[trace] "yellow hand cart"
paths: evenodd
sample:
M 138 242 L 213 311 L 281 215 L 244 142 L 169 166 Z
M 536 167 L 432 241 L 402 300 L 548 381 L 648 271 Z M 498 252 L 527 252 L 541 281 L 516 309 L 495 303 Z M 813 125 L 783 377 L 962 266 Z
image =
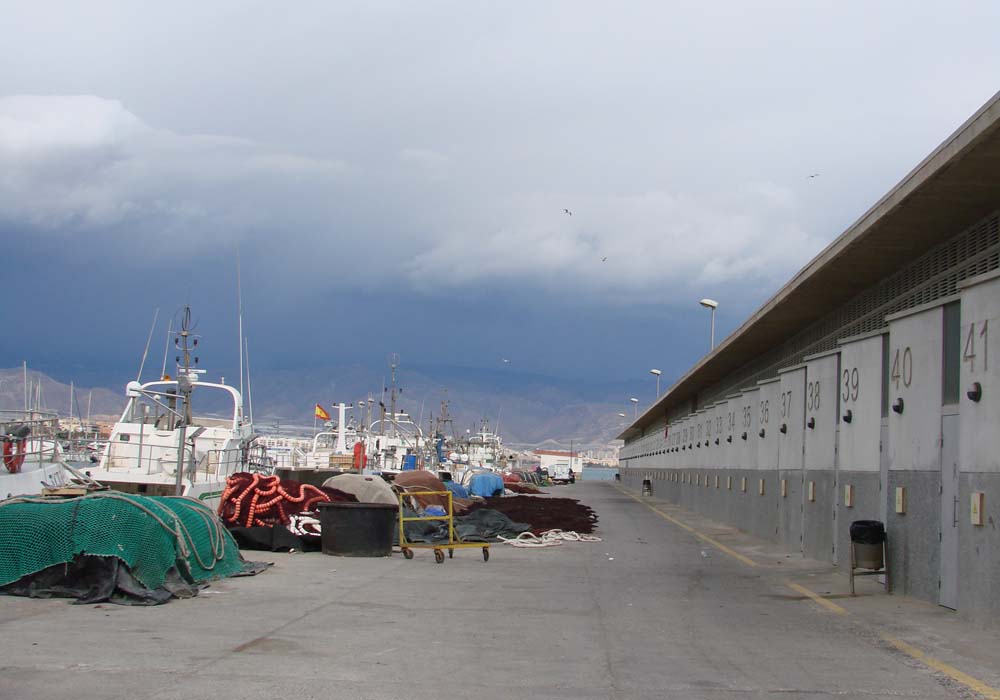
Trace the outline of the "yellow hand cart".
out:
M 454 528 L 453 499 L 451 491 L 444 491 L 410 491 L 399 493 L 399 545 L 404 557 L 408 560 L 412 559 L 414 555 L 413 549 L 433 549 L 436 562 L 440 564 L 444 562 L 444 550 L 447 549 L 449 558 L 453 557 L 455 549 L 466 548 L 481 548 L 484 561 L 489 561 L 490 551 L 490 542 L 467 542 L 460 540 L 456 537 Z M 404 523 L 419 521 L 448 521 L 448 538 L 447 542 L 425 543 L 411 543 L 406 540 Z M 445 496 L 447 500 L 447 510 L 445 515 L 435 516 L 420 516 L 408 517 L 404 515 L 404 499 L 409 496 Z

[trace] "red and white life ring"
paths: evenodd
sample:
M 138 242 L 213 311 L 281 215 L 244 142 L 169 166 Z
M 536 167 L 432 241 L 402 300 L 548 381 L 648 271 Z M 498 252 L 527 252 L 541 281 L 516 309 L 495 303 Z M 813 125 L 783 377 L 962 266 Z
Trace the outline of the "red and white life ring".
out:
M 2 455 L 4 465 L 9 473 L 18 473 L 25 459 L 25 440 L 16 438 L 7 437 L 3 438 Z

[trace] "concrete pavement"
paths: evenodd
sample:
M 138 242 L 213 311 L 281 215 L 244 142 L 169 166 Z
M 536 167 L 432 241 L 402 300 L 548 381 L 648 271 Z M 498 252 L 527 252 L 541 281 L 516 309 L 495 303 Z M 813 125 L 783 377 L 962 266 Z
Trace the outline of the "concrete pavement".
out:
M 216 697 L 263 698 L 640 698 L 825 697 L 960 698 L 1000 688 L 1000 652 L 995 629 L 967 626 L 946 610 L 881 592 L 872 580 L 861 581 L 857 599 L 847 597 L 847 579 L 826 565 L 787 555 L 747 536 L 654 501 L 644 502 L 606 483 L 583 483 L 551 491 L 583 500 L 599 513 L 601 543 L 574 543 L 541 551 L 495 546 L 487 564 L 477 550 L 462 550 L 439 566 L 429 551 L 417 551 L 415 559 L 344 559 L 315 554 L 247 553 L 247 557 L 275 562 L 274 568 L 258 576 L 215 583 L 198 597 L 155 608 L 69 605 L 66 601 L 0 597 L 0 637 L 6 641 L 0 667 L 0 698 L 123 698 L 167 700 Z

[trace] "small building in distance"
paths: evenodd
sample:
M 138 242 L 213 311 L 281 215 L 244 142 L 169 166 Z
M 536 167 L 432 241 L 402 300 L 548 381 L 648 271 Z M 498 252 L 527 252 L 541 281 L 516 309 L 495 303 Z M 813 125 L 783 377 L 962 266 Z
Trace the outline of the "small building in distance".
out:
M 567 451 L 549 450 L 535 450 L 533 454 L 538 458 L 541 468 L 548 471 L 550 473 L 554 473 L 556 465 L 560 464 L 564 467 L 569 465 L 575 475 L 582 473 L 583 467 L 583 458 L 579 452 L 573 451 L 571 460 L 571 452 Z

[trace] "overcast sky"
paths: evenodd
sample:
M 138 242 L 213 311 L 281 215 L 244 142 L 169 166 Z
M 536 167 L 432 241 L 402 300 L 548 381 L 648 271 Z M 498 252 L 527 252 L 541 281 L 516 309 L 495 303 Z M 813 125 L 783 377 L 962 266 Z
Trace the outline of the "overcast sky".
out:
M 998 2 L 497 2 L 0 2 L 0 222 L 6 295 L 0 310 L 0 367 L 27 362 L 69 381 L 76 370 L 136 366 L 155 307 L 164 318 L 191 302 L 215 365 L 235 364 L 235 250 L 240 249 L 250 351 L 261 368 L 360 362 L 381 365 L 392 350 L 412 364 L 494 368 L 503 356 L 521 371 L 597 380 L 647 381 L 650 366 L 678 376 L 707 349 L 708 317 L 696 300 L 708 295 L 719 300 L 719 335 L 734 328 L 996 92 L 1000 65 Z

